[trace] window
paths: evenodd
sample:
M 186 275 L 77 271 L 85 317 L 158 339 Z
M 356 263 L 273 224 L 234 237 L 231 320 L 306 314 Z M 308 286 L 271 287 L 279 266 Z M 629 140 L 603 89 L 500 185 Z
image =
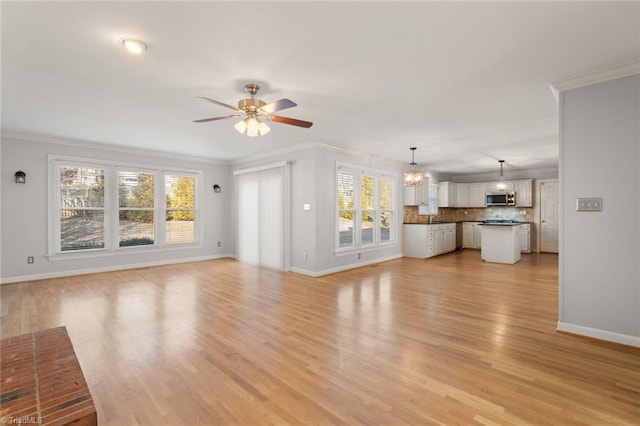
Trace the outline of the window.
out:
M 154 212 L 155 208 L 154 173 L 127 171 L 118 171 L 119 228 L 118 235 L 119 247 L 145 245 L 154 244 Z
M 337 184 L 337 226 L 336 249 L 341 250 L 347 250 L 351 248 L 365 248 L 395 241 L 394 220 L 395 222 L 394 197 L 397 178 L 393 176 L 367 171 L 358 170 L 354 167 L 338 165 L 336 174 Z
M 338 189 L 338 248 L 347 247 L 355 245 L 354 234 L 354 219 L 355 215 L 354 192 L 354 176 L 350 171 L 339 170 L 337 175 Z
M 428 214 L 434 215 L 438 213 L 438 196 L 439 184 L 428 183 Z
M 166 222 L 165 226 L 167 243 L 190 243 L 194 241 L 195 235 L 194 221 L 195 213 L 195 206 L 194 202 L 195 192 L 195 177 L 183 176 L 170 174 L 165 176 L 166 218 Z
M 105 170 L 100 168 L 65 165 L 58 169 L 59 190 L 58 221 L 60 251 L 72 251 L 77 250 L 100 249 L 105 247 Z
M 69 252 L 110 251 L 126 248 L 143 246 L 159 248 L 174 245 L 199 243 L 197 190 L 200 172 L 167 170 L 137 167 L 128 167 L 121 164 L 93 164 L 89 162 L 51 156 L 52 195 L 51 212 L 50 255 Z

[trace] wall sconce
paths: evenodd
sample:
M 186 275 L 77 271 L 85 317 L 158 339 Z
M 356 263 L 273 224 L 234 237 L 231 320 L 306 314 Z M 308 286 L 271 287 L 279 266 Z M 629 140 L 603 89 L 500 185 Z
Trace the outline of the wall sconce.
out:
M 218 184 L 214 184 L 213 187 L 213 189 L 215 193 L 219 193 L 221 192 L 221 188 Z
M 15 183 L 25 184 L 26 182 L 26 173 L 20 170 L 16 172 L 15 173 Z

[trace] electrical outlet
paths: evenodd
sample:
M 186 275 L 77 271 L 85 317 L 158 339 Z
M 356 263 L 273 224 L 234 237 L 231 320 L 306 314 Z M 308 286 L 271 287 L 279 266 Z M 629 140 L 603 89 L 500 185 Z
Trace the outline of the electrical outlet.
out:
M 577 198 L 576 203 L 576 211 L 581 212 L 598 212 L 602 211 L 603 198 Z
M 29 264 L 33 264 L 34 262 L 34 257 L 32 256 L 28 256 L 27 259 L 27 263 Z
M 221 241 L 218 241 L 217 243 L 217 247 L 221 247 L 222 244 Z
M 358 260 L 362 259 L 361 258 L 361 253 L 358 253 Z
M 309 253 L 305 252 L 303 253 L 303 257 L 305 260 L 308 259 L 308 254 Z

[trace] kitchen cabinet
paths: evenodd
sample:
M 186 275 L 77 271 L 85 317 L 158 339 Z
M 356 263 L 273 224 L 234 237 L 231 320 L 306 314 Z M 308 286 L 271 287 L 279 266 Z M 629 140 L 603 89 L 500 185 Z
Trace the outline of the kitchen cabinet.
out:
M 481 259 L 487 262 L 513 264 L 521 260 L 521 254 L 519 237 L 520 225 L 512 223 L 491 224 L 484 223 L 478 226 L 482 229 Z
M 469 184 L 469 207 L 486 207 L 486 182 L 480 182 L 478 183 L 473 183 Z
M 496 182 L 487 182 L 486 185 L 486 191 L 489 192 L 514 192 L 515 190 L 515 182 L 513 181 L 504 181 L 505 185 L 506 185 L 506 189 L 502 190 L 499 190 L 497 186 L 499 182 L 495 181 Z
M 516 207 L 532 207 L 532 180 L 519 180 L 515 181 Z
M 438 207 L 456 207 L 456 183 L 452 182 L 439 182 L 438 201 Z
M 479 249 L 481 245 L 481 226 L 477 225 L 483 222 L 463 222 L 462 229 L 463 227 L 463 248 L 470 248 Z
M 456 223 L 447 223 L 445 224 L 403 224 L 403 253 L 405 257 L 422 258 L 428 258 L 433 256 L 450 252 L 455 250 L 456 230 Z
M 454 223 L 452 229 L 450 224 L 443 230 L 444 234 L 444 245 L 443 252 L 446 253 L 451 252 L 455 250 L 456 230 Z M 437 251 L 436 254 L 440 254 Z
M 519 233 L 520 251 L 522 252 L 529 253 L 531 252 L 530 243 L 531 239 L 530 224 L 521 224 L 519 229 Z
M 404 205 L 409 206 L 414 206 L 428 204 L 428 195 L 429 189 L 428 180 L 424 180 L 421 184 L 413 186 L 403 186 L 403 201 Z
M 470 183 L 456 183 L 456 207 L 469 207 L 470 197 Z

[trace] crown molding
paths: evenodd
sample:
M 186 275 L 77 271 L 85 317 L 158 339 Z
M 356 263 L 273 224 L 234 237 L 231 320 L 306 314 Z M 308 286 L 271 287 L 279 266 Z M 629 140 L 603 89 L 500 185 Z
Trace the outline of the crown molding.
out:
M 559 93 L 568 90 L 603 82 L 614 79 L 626 77 L 631 75 L 640 74 L 640 62 L 635 62 L 622 65 L 618 65 L 578 75 L 573 76 L 563 80 L 551 83 L 551 89 L 557 101 L 559 98 Z
M 54 144 L 102 150 L 121 153 L 152 156 L 155 157 L 202 163 L 221 165 L 230 165 L 229 161 L 205 157 L 198 157 L 164 151 L 160 151 L 138 148 L 134 148 L 116 145 L 73 139 L 65 139 L 41 135 L 16 133 L 1 131 L 0 136 L 3 139 L 13 139 L 22 141 Z
M 370 160 L 376 157 L 384 162 L 392 165 L 401 167 L 406 166 L 406 164 L 395 160 L 392 160 L 352 149 L 340 147 L 323 142 L 319 142 L 308 142 L 275 150 L 262 152 L 249 156 L 238 159 L 231 160 L 230 165 L 235 166 L 245 164 L 248 162 L 272 158 L 295 152 L 311 149 L 320 149 L 368 159 Z

